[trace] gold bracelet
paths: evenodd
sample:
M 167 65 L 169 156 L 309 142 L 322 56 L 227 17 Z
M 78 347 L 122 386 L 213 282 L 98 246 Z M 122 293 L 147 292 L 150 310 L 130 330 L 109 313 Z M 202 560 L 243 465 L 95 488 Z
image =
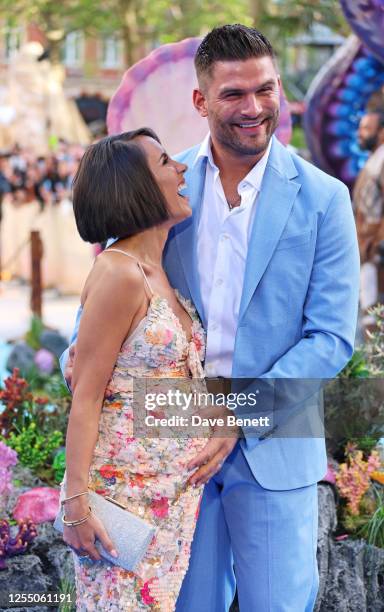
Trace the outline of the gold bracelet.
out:
M 66 498 L 61 501 L 61 505 L 62 505 L 68 501 L 72 500 L 76 498 L 89 493 L 88 489 L 87 491 L 82 492 L 71 496 Z
M 63 516 L 62 521 L 64 525 L 71 527 L 77 526 L 82 524 L 88 520 L 92 512 L 91 508 L 89 506 L 89 511 L 86 516 L 80 519 L 69 521 L 65 519 L 65 516 Z

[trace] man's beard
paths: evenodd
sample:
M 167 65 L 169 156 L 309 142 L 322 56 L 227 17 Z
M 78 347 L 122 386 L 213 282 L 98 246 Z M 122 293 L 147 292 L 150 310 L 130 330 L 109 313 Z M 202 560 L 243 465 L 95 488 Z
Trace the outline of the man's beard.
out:
M 231 127 L 227 124 L 222 125 L 219 121 L 215 121 L 218 128 L 216 131 L 216 136 L 221 145 L 240 155 L 244 155 L 253 156 L 258 155 L 266 150 L 273 134 L 278 126 L 280 112 L 278 110 L 273 114 L 265 118 L 265 132 L 262 140 L 256 143 L 242 141 L 237 133 L 236 134 L 233 124 L 236 122 L 232 122 Z M 242 119 L 235 123 L 250 122 L 250 119 L 246 120 Z
M 378 140 L 378 136 L 376 133 L 376 135 L 369 137 L 366 138 L 359 142 L 359 145 L 362 150 L 372 151 L 377 148 Z

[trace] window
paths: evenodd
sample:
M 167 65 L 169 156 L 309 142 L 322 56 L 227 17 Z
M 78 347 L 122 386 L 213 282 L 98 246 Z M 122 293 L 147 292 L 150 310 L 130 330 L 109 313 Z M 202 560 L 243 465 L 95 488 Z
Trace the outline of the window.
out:
M 103 68 L 116 68 L 121 67 L 122 63 L 122 41 L 114 37 L 104 37 L 102 43 L 101 64 Z
M 9 26 L 5 28 L 4 39 L 4 57 L 6 61 L 10 60 L 16 52 L 17 52 L 21 45 L 21 28 L 17 27 L 11 27 Z
M 78 31 L 75 31 L 68 34 L 65 39 L 63 53 L 63 63 L 68 67 L 79 67 L 83 64 L 84 46 L 84 37 L 82 32 Z

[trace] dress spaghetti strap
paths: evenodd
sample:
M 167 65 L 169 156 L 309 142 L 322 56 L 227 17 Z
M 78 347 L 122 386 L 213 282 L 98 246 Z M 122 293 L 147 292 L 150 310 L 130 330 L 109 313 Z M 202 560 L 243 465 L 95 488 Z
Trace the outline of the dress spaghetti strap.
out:
M 144 278 L 144 280 L 152 296 L 154 295 L 154 292 L 145 273 L 141 263 L 136 257 L 126 252 L 121 249 L 115 248 L 108 248 L 103 251 L 103 253 L 111 252 L 111 251 L 120 253 L 135 260 L 138 266 L 141 271 Z

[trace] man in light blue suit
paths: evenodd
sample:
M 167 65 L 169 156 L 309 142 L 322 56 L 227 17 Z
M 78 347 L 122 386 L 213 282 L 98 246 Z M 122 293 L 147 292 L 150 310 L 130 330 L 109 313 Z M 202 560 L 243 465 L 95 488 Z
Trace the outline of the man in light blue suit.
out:
M 172 230 L 165 254 L 165 266 L 170 282 L 194 302 L 208 332 L 206 366 L 208 375 L 264 379 L 333 378 L 347 362 L 353 353 L 358 303 L 359 265 L 356 234 L 348 190 L 343 184 L 286 150 L 272 134 L 277 124 L 278 92 L 279 80 L 271 46 L 261 34 L 242 25 L 214 29 L 203 41 L 195 58 L 199 87 L 194 93 L 195 108 L 209 120 L 210 134 L 206 142 L 181 154 L 177 159 L 187 164 L 186 180 L 193 216 Z M 206 486 L 192 550 L 190 566 L 178 600 L 177 612 L 223 612 L 229 609 L 237 582 L 240 612 L 307 612 L 313 609 L 318 585 L 316 556 L 317 534 L 317 483 L 326 472 L 325 439 L 318 437 L 306 438 L 296 437 L 243 438 Z M 230 220 L 233 214 L 249 216 L 244 223 Z M 233 345 L 224 338 L 233 329 Z M 221 214 L 226 202 L 230 210 Z
M 344 185 L 285 149 L 273 135 L 279 119 L 279 79 L 272 47 L 262 34 L 251 28 L 238 25 L 213 29 L 200 44 L 195 61 L 199 84 L 193 95 L 198 113 L 208 118 L 210 133 L 204 142 L 177 157 L 188 166 L 186 180 L 193 216 L 171 230 L 164 257 L 164 265 L 171 284 L 194 302 L 207 331 L 206 375 L 238 379 L 327 379 L 335 376 L 352 356 L 357 316 L 359 268 L 356 234 L 348 190 Z M 299 436 L 244 437 L 238 444 L 234 440 L 218 442 L 195 459 L 196 472 L 191 481 L 209 481 L 205 488 L 189 566 L 177 604 L 177 612 L 228 612 L 237 586 L 241 612 L 308 612 L 313 609 L 318 587 L 316 555 L 317 533 L 317 484 L 326 471 L 325 443 L 323 438 Z

